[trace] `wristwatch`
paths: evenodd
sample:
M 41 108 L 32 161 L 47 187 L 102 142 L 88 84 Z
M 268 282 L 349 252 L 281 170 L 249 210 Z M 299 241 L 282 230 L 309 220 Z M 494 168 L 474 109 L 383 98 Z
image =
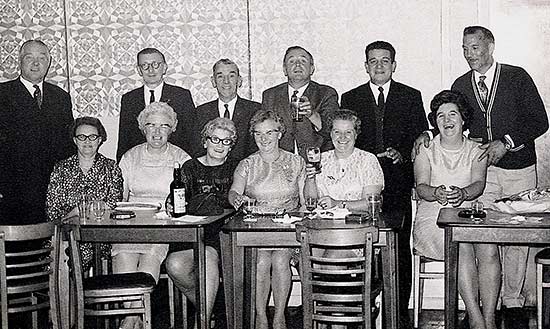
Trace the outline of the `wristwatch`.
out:
M 506 151 L 509 151 L 512 147 L 511 143 L 503 136 L 504 137 L 500 138 L 500 141 L 504 144 Z

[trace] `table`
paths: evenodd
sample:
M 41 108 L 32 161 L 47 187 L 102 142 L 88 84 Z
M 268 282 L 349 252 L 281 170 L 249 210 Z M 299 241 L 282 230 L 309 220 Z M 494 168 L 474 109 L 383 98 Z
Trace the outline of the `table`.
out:
M 257 222 L 244 222 L 241 214 L 236 214 L 222 228 L 220 234 L 225 297 L 228 328 L 233 329 L 243 329 L 244 308 L 245 284 L 245 249 L 253 249 L 268 247 L 299 247 L 300 245 L 296 238 L 295 226 L 273 222 L 271 217 L 263 216 L 257 216 Z M 401 228 L 403 218 L 396 218 L 394 214 L 383 213 L 379 225 L 379 242 L 374 246 L 381 248 L 382 260 L 384 271 L 384 307 L 386 326 L 393 329 L 398 327 L 398 307 L 399 303 L 398 284 L 397 251 L 397 230 Z M 254 303 L 252 302 L 248 311 L 251 317 L 250 324 L 253 328 L 254 320 Z M 248 300 L 253 300 L 254 292 L 254 287 L 246 294 Z M 255 266 L 248 258 L 247 266 L 254 274 Z
M 133 243 L 172 243 L 189 242 L 194 244 L 194 254 L 198 269 L 196 273 L 196 281 L 198 285 L 196 300 L 200 301 L 197 306 L 197 314 L 201 329 L 208 329 L 210 319 L 206 319 L 206 297 L 204 293 L 206 291 L 205 262 L 204 227 L 215 222 L 228 218 L 235 211 L 225 210 L 223 214 L 215 216 L 209 216 L 199 221 L 187 221 L 167 219 L 163 220 L 155 219 L 152 212 L 136 211 L 136 217 L 128 220 L 114 220 L 109 217 L 110 211 L 106 212 L 101 222 L 93 219 L 81 220 L 77 217 L 70 218 L 65 224 L 70 226 L 70 228 L 79 230 L 80 241 L 84 242 Z
M 436 224 L 445 230 L 445 328 L 450 329 L 457 328 L 458 318 L 457 288 L 458 246 L 460 242 L 477 243 L 522 244 L 550 244 L 550 213 L 541 213 L 523 214 L 527 216 L 542 217 L 542 221 L 530 220 L 515 224 L 511 219 L 514 215 L 506 214 L 490 210 L 487 211 L 487 217 L 481 221 L 474 221 L 468 218 L 460 218 L 457 213 L 462 209 L 454 208 L 441 208 Z

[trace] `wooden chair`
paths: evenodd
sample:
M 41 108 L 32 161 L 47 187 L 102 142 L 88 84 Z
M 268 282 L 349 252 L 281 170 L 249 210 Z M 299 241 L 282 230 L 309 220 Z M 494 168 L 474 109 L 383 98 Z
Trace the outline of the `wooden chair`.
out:
M 80 253 L 78 247 L 79 235 L 78 229 L 68 229 L 69 239 L 69 246 L 71 258 L 71 278 L 74 283 L 76 295 L 76 301 L 71 303 L 76 306 L 76 324 L 78 329 L 84 329 L 84 316 L 108 317 L 134 315 L 141 315 L 144 329 L 152 329 L 151 316 L 151 294 L 155 287 L 156 283 L 154 279 L 150 274 L 139 272 L 102 275 L 93 277 L 83 278 L 81 267 Z M 122 302 L 132 302 L 134 301 L 141 301 L 141 306 L 133 308 L 124 308 Z
M 185 295 L 175 286 L 173 281 L 170 277 L 165 271 L 161 271 L 160 280 L 166 279 L 167 281 L 168 296 L 169 308 L 170 324 L 170 328 L 176 328 L 175 323 L 176 316 L 175 315 L 176 310 L 175 309 L 175 294 L 179 294 L 180 308 L 182 315 L 182 329 L 187 329 L 187 299 Z
M 550 282 L 543 282 L 543 268 L 550 265 L 550 248 L 546 248 L 538 252 L 535 257 L 536 268 L 536 272 L 537 306 L 537 329 L 543 329 L 543 288 L 550 288 Z
M 0 226 L 0 308 L 1 328 L 8 328 L 8 314 L 32 312 L 32 328 L 43 328 L 44 324 L 38 325 L 38 310 L 49 309 L 51 326 L 55 329 L 60 327 L 58 274 L 59 260 L 59 238 L 57 226 L 51 222 L 45 223 L 26 225 Z
M 373 243 L 378 242 L 378 228 L 364 224 L 346 225 L 343 221 L 323 220 L 306 220 L 297 226 L 297 238 L 301 244 L 301 258 L 300 269 L 302 281 L 303 321 L 303 328 L 313 328 L 316 324 L 325 323 L 341 324 L 348 323 L 362 324 L 362 327 L 368 329 L 372 327 L 371 314 L 371 286 Z M 362 255 L 346 258 L 328 258 L 322 256 L 325 250 L 334 249 L 362 249 Z
M 413 328 L 419 328 L 419 318 L 422 307 L 423 296 L 424 280 L 438 279 L 443 281 L 444 277 L 444 270 L 441 271 L 426 271 L 426 263 L 439 263 L 443 264 L 444 262 L 431 259 L 418 254 L 414 247 L 413 240 L 413 236 L 411 233 L 411 245 L 413 256 Z M 412 226 L 414 230 L 416 216 L 418 197 L 414 188 L 413 187 L 411 195 Z M 444 269 L 444 265 L 440 267 Z

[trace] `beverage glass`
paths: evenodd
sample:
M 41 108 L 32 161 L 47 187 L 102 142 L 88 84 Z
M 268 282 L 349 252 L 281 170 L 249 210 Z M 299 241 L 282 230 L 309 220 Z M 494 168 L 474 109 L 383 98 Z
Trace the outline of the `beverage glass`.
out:
M 253 218 L 252 212 L 253 214 L 256 204 L 256 200 L 251 198 L 246 197 L 245 196 L 242 205 L 244 214 L 246 215 L 242 218 L 245 220 L 249 220 Z
M 317 174 L 321 172 L 321 155 L 320 148 L 318 147 L 308 147 L 306 151 L 307 158 L 307 162 L 313 165 L 316 170 Z
M 81 220 L 85 220 L 88 218 L 90 209 L 90 200 L 88 196 L 86 195 L 81 195 L 79 199 L 78 204 L 79 217 Z
M 300 106 L 303 101 L 301 97 L 293 97 L 291 100 L 290 105 L 293 116 L 293 121 L 298 122 L 299 122 L 303 121 L 303 117 L 305 113 L 305 112 L 300 110 Z
M 96 199 L 91 202 L 91 211 L 96 221 L 101 221 L 105 212 L 105 204 L 104 200 Z
M 373 223 L 373 224 L 377 225 L 380 218 L 380 214 L 382 207 L 382 196 L 379 194 L 368 194 L 367 197 L 368 211 L 372 217 Z
M 305 205 L 308 212 L 312 213 L 317 207 L 317 202 L 318 202 L 317 198 L 313 197 L 307 197 L 305 200 Z

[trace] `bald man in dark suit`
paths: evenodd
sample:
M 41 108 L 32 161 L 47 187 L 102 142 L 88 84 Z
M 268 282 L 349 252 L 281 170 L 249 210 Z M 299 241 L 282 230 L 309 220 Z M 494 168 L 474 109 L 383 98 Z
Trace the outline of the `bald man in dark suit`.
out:
M 46 221 L 45 210 L 46 193 L 50 175 L 54 165 L 58 161 L 68 157 L 75 152 L 70 129 L 73 119 L 71 97 L 63 89 L 44 81 L 51 62 L 51 56 L 48 48 L 41 40 L 28 40 L 21 46 L 19 56 L 21 73 L 19 78 L 0 84 L 0 224 L 28 224 Z
M 192 128 L 195 121 L 195 106 L 190 91 L 183 88 L 165 83 L 164 79 L 167 69 L 167 65 L 164 55 L 158 50 L 154 48 L 145 48 L 137 54 L 137 70 L 143 78 L 144 85 L 127 93 L 122 96 L 119 123 L 117 155 L 118 162 L 124 153 L 133 147 L 144 142 L 145 138 L 138 127 L 137 118 L 140 112 L 151 102 L 165 102 L 173 108 L 177 115 L 178 122 L 176 130 L 170 137 L 169 141 L 185 150 L 188 154 L 192 154 L 193 148 L 193 135 Z
M 196 156 L 200 156 L 204 154 L 205 150 L 200 143 L 200 133 L 205 124 L 212 119 L 219 117 L 226 117 L 234 122 L 237 129 L 237 141 L 229 153 L 228 158 L 236 161 L 240 161 L 258 149 L 249 131 L 249 121 L 256 111 L 260 109 L 261 104 L 256 102 L 244 99 L 238 96 L 238 89 L 242 84 L 242 79 L 237 65 L 229 59 L 220 59 L 213 65 L 213 74 L 211 78 L 212 86 L 217 89 L 218 95 L 218 99 L 198 106 L 196 112 L 196 117 L 195 134 L 197 149 Z

